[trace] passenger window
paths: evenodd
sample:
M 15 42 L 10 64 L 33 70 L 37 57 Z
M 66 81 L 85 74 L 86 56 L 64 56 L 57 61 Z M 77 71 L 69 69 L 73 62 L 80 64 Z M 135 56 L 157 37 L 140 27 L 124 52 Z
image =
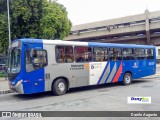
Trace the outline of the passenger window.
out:
M 103 61 L 107 61 L 108 59 L 108 52 L 107 48 L 101 47 L 95 47 L 93 50 L 93 57 L 94 61 L 100 62 Z
M 135 55 L 138 60 L 144 60 L 145 58 L 145 49 L 140 48 L 136 48 L 135 51 Z
M 153 49 L 146 49 L 146 53 L 145 51 L 146 55 L 146 59 L 154 59 L 154 53 Z
M 56 59 L 58 63 L 72 63 L 74 61 L 73 48 L 72 46 L 57 46 L 56 49 Z
M 109 54 L 110 60 L 122 60 L 122 49 L 120 48 L 109 48 Z
M 27 51 L 26 49 L 25 55 L 26 53 L 25 57 L 26 55 L 26 72 L 30 72 L 37 69 L 41 68 L 47 65 L 47 52 L 44 50 L 38 50 L 28 49 Z
M 134 49 L 130 48 L 124 48 L 123 51 L 123 59 L 126 60 L 134 60 Z
M 87 62 L 92 61 L 92 55 L 91 48 L 89 47 L 76 46 L 75 49 L 75 58 L 76 62 Z

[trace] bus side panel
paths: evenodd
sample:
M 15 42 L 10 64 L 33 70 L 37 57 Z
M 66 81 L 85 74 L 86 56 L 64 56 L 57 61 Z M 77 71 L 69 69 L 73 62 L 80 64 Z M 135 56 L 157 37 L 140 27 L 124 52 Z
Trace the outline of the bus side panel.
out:
M 117 61 L 109 61 L 110 63 L 110 70 L 109 74 L 104 83 L 111 83 L 117 71 Z
M 146 60 L 146 76 L 152 75 L 156 74 L 156 48 L 154 48 L 154 59 Z
M 117 60 L 115 61 L 110 61 L 110 72 L 107 78 L 106 79 L 105 83 L 111 83 L 112 82 L 113 83 L 121 81 L 122 77 L 123 63 L 122 61 Z
M 76 87 L 77 85 L 76 86 L 76 81 L 75 74 L 73 74 L 73 70 L 71 70 L 71 65 L 74 63 L 57 63 L 56 60 L 55 49 L 55 45 L 44 44 L 44 48 L 47 52 L 48 58 L 48 65 L 49 66 L 45 67 L 45 91 L 51 91 L 52 89 L 52 84 L 56 78 L 63 77 L 67 78 L 67 79 L 69 82 L 69 87 Z M 79 70 L 77 73 L 80 74 Z
M 52 75 L 54 72 L 55 71 L 53 65 L 56 63 L 55 58 L 55 46 L 53 45 L 43 44 L 44 48 L 44 50 L 48 51 L 47 52 L 48 64 L 49 65 L 45 67 L 45 74 L 44 72 L 45 78 L 45 91 L 51 91 L 51 87 L 50 83 L 52 82 L 51 78 L 54 76 Z
M 112 80 L 113 83 L 116 82 L 122 81 L 123 79 L 123 62 L 121 61 L 117 61 L 116 64 L 117 67 L 116 72 Z
M 133 79 L 137 79 L 143 77 L 155 74 L 156 68 L 156 63 L 155 59 L 151 60 L 127 60 L 129 61 L 125 60 L 123 62 L 123 76 L 125 72 L 131 72 L 132 76 Z
M 154 75 L 156 72 L 156 61 L 154 60 L 146 60 L 146 67 L 145 67 L 146 69 L 145 74 L 146 72 L 146 76 Z
M 146 70 L 146 60 L 124 60 L 123 65 L 123 69 L 124 67 L 123 72 L 123 77 L 126 72 L 130 72 L 132 74 L 132 78 L 135 79 L 136 79 L 146 76 L 146 72 L 145 74 Z
M 137 68 L 133 68 L 134 70 L 132 71 L 135 71 L 133 77 L 133 79 L 136 79 L 151 75 L 154 75 L 155 73 L 156 67 L 155 69 L 156 62 L 153 61 L 155 60 L 136 60 L 138 61 L 133 63 L 135 64 L 136 63 Z
M 57 64 L 52 64 L 45 68 L 45 72 L 47 76 L 48 73 L 50 77 L 48 78 L 46 78 L 46 82 L 44 83 L 46 83 L 45 90 L 47 91 L 51 91 L 52 89 L 52 84 L 56 79 L 61 77 L 62 79 L 62 77 L 67 79 L 69 82 L 69 86 L 72 87 L 76 87 L 76 80 L 75 78 L 71 76 L 70 71 L 70 65 L 71 67 L 70 63 L 59 63 Z
M 110 66 L 109 62 L 92 62 L 90 63 L 89 64 L 89 72 L 90 70 L 89 74 L 90 72 L 89 79 L 89 85 L 102 84 L 104 83 L 106 78 L 108 75 L 110 71 Z
M 121 81 L 123 79 L 122 72 L 123 68 L 123 64 L 122 61 L 109 61 L 107 62 L 94 62 L 90 63 L 90 85 L 93 85 L 97 83 L 97 84 L 101 84 L 115 82 Z
M 73 81 L 76 81 L 76 87 L 84 86 L 88 86 L 89 84 L 89 63 L 71 63 L 69 67 L 68 65 L 71 77 L 72 82 Z
M 137 65 L 138 68 L 137 71 L 135 78 L 135 79 L 143 77 L 147 76 L 146 75 L 146 70 L 147 72 L 146 68 L 147 70 L 146 64 L 146 60 L 136 60 L 138 64 Z
M 132 75 L 133 80 L 136 76 L 138 70 L 137 67 L 137 62 L 134 60 L 123 60 L 123 68 L 122 77 L 123 77 L 126 72 L 130 72 Z M 122 78 L 123 79 L 119 80 L 121 81 L 124 79 Z
M 23 84 L 24 94 L 30 94 L 34 93 L 43 92 L 45 91 L 44 86 L 45 84 L 44 79 L 45 81 L 44 74 L 44 68 L 41 68 L 30 72 L 26 72 L 26 70 L 24 69 L 25 73 L 24 71 L 23 78 Z M 36 48 L 43 49 L 43 45 L 42 41 L 40 40 L 38 40 L 42 42 L 34 44 L 32 44 L 24 45 L 24 48 L 21 48 L 25 51 L 27 49 Z M 25 69 L 25 59 L 23 62 L 24 63 L 24 67 Z

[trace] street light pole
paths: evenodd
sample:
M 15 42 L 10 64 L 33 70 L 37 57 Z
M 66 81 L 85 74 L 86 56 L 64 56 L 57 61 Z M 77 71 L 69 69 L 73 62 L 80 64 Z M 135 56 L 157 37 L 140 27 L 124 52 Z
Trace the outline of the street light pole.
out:
M 9 46 L 11 42 L 11 40 L 10 27 L 10 21 L 9 8 L 9 0 L 7 0 L 7 5 L 8 17 L 8 28 L 9 40 Z

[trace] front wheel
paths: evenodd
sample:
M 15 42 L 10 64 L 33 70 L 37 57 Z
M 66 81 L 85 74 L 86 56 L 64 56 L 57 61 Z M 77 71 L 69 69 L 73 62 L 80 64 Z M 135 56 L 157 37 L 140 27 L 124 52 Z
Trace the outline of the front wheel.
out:
M 65 80 L 61 78 L 58 79 L 53 83 L 52 88 L 52 92 L 55 94 L 53 95 L 57 95 L 57 96 L 65 94 L 67 90 L 67 84 Z
M 128 85 L 131 84 L 132 80 L 132 75 L 129 73 L 125 73 L 124 77 L 123 78 L 123 83 L 124 85 Z

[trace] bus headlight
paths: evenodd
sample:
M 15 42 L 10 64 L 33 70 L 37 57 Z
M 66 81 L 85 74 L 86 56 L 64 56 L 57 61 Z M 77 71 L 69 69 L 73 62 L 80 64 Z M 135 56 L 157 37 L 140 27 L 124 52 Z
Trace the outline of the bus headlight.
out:
M 19 80 L 16 84 L 15 87 L 17 87 L 21 84 L 23 80 Z

